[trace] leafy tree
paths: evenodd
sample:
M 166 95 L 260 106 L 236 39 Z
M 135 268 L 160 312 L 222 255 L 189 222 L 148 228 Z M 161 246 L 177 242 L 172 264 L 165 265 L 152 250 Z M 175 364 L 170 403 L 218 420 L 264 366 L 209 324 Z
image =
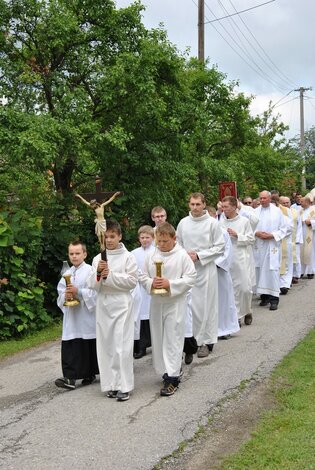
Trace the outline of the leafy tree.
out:
M 215 203 L 218 181 L 236 179 L 241 190 L 255 192 L 262 187 L 277 187 L 296 164 L 291 152 L 278 137 L 283 133 L 283 126 L 270 118 L 268 113 L 261 119 L 251 117 L 249 110 L 250 99 L 237 92 L 237 82 L 227 83 L 225 75 L 216 68 L 179 54 L 162 29 L 147 31 L 141 21 L 142 6 L 139 1 L 127 8 L 116 10 L 113 0 L 0 0 L 0 93 L 9 99 L 8 105 L 0 108 L 0 175 L 1 181 L 0 200 L 5 207 L 10 199 L 14 207 L 26 208 L 42 219 L 42 255 L 38 263 L 38 274 L 50 288 L 48 298 L 54 301 L 53 292 L 60 266 L 60 260 L 64 259 L 67 245 L 74 236 L 80 236 L 92 247 L 91 255 L 97 250 L 91 212 L 74 199 L 72 191 L 89 192 L 96 173 L 101 176 L 106 189 L 123 191 L 123 195 L 110 206 L 125 228 L 124 239 L 130 247 L 134 243 L 136 230 L 140 224 L 148 223 L 151 206 L 160 204 L 166 207 L 170 221 L 175 224 L 187 212 L 186 197 L 192 191 L 201 190 Z
M 313 189 L 315 182 L 315 127 L 311 127 L 309 131 L 305 132 L 305 163 L 306 175 L 305 173 L 306 181 L 306 185 L 308 189 Z

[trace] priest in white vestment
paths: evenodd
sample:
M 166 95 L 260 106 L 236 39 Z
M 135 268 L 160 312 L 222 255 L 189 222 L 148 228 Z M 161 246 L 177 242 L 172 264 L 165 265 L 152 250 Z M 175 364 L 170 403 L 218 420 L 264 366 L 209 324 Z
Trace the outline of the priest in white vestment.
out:
M 280 207 L 286 217 L 290 219 L 290 224 L 287 237 L 282 241 L 282 256 L 280 282 L 280 289 L 282 294 L 286 294 L 290 288 L 292 283 L 297 283 L 294 279 L 294 266 L 300 265 L 300 259 L 299 252 L 300 244 L 304 240 L 300 238 L 302 233 L 301 226 L 301 220 L 296 210 L 291 208 L 291 202 L 289 197 L 281 195 L 279 201 L 281 205 Z
M 306 275 L 310 279 L 314 278 L 315 268 L 315 238 L 314 234 L 315 228 L 315 207 L 311 205 L 311 201 L 310 197 L 306 196 L 301 199 L 301 214 L 303 237 L 303 244 L 301 247 L 301 275 Z
M 271 203 L 271 194 L 267 191 L 260 192 L 260 206 L 254 210 L 259 218 L 259 222 L 256 228 L 255 235 L 256 239 L 254 247 L 254 252 L 256 268 L 256 293 L 261 296 L 260 306 L 264 306 L 270 304 L 270 310 L 277 310 L 279 302 L 280 286 L 281 245 L 281 240 L 287 235 L 287 225 L 284 217 L 280 209 Z
M 197 279 L 192 291 L 193 333 L 199 347 L 198 353 L 198 357 L 208 357 L 209 351 L 213 349 L 213 344 L 217 342 L 218 330 L 218 283 L 217 270 L 215 262 L 216 258 L 224 253 L 224 239 L 222 230 L 217 221 L 209 215 L 205 208 L 206 207 L 204 195 L 200 193 L 193 193 L 190 197 L 189 202 L 190 214 L 180 221 L 177 228 L 177 240 L 185 249 L 194 262 L 197 273 Z

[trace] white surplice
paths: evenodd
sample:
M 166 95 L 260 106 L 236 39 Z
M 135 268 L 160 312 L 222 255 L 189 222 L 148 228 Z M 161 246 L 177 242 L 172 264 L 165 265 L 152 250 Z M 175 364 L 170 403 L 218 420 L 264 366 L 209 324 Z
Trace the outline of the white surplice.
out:
M 97 281 L 96 273 L 98 264 L 101 258 L 100 254 L 93 259 L 93 268 L 87 284 L 97 291 L 96 320 L 97 349 L 101 386 L 101 391 L 114 390 L 120 390 L 124 392 L 129 392 L 134 388 L 133 357 L 134 323 L 132 305 L 132 296 L 130 291 L 135 288 L 137 281 L 137 268 L 135 257 L 120 243 L 116 250 L 107 250 L 108 265 L 110 272 L 108 278 Z
M 151 297 L 139 282 L 138 284 L 140 290 L 141 302 L 137 314 L 140 320 L 148 320 L 149 316 Z M 138 269 L 139 275 L 143 270 L 145 259 L 148 254 L 155 251 L 155 245 L 151 244 L 150 246 L 145 249 L 141 246 L 131 251 L 131 252 L 135 257 Z
M 236 217 L 229 219 L 221 216 L 220 223 L 224 229 L 232 228 L 237 233 L 238 237 L 230 236 L 232 244 L 232 261 L 230 267 L 230 272 L 233 284 L 235 298 L 235 302 L 239 319 L 243 318 L 246 315 L 252 313 L 251 300 L 252 302 L 252 259 L 248 247 L 253 245 L 255 241 L 255 237 L 248 219 L 240 215 L 236 215 Z
M 250 206 L 241 204 L 241 207 L 239 211 L 239 215 L 246 217 L 249 221 L 253 232 L 255 232 L 259 219 L 258 215 L 256 213 L 255 209 Z M 251 273 L 251 281 L 252 291 L 256 290 L 255 285 L 256 287 L 256 271 L 255 266 L 254 249 L 254 245 L 248 245 L 247 249 L 248 249 L 250 259 Z
M 217 221 L 209 215 L 206 210 L 201 217 L 194 217 L 190 214 L 179 222 L 177 229 L 177 240 L 183 246 L 186 251 L 193 251 L 197 253 L 199 259 L 195 262 L 195 266 L 197 273 L 197 279 L 192 291 L 192 299 L 193 333 L 198 345 L 207 344 L 213 344 L 217 342 L 218 332 L 218 283 L 217 268 L 215 262 L 216 258 L 224 253 L 224 239 L 221 227 Z
M 219 306 L 218 329 L 218 337 L 223 336 L 230 335 L 239 331 L 240 329 L 235 301 L 232 279 L 229 270 L 232 259 L 232 245 L 229 234 L 223 229 L 223 233 L 225 241 L 225 247 L 224 254 L 217 258 L 215 262 L 218 269 L 217 273 L 218 275 L 218 301 Z
M 92 270 L 92 266 L 84 262 L 80 266 L 76 267 L 72 266 L 69 271 L 71 275 L 71 283 L 79 289 L 78 293 L 79 305 L 72 307 L 64 306 L 66 284 L 63 277 L 59 282 L 57 288 L 58 293 L 57 304 L 63 313 L 62 341 L 67 341 L 78 338 L 85 339 L 96 339 L 96 292 L 87 286 L 87 280 Z
M 141 320 L 148 320 L 149 318 L 150 305 L 151 297 L 141 285 L 138 281 L 136 288 L 132 292 L 133 299 L 134 321 L 134 340 L 140 340 L 140 334 Z M 131 252 L 135 257 L 138 269 L 138 275 L 142 272 L 145 258 L 147 254 L 155 249 L 155 245 L 153 242 L 149 247 L 145 248 L 141 246 L 131 251 Z
M 166 373 L 171 377 L 178 377 L 180 373 L 185 334 L 186 299 L 188 290 L 194 285 L 196 277 L 196 271 L 193 262 L 186 252 L 177 242 L 173 249 L 168 252 L 163 252 L 156 248 L 154 252 L 150 252 L 146 258 L 143 272 L 140 276 L 140 282 L 149 294 L 151 291 L 153 279 L 156 276 L 156 267 L 154 262 L 160 260 L 163 262 L 162 269 L 162 277 L 169 279 L 170 287 L 168 295 L 163 296 L 155 294 L 151 294 L 150 323 L 153 364 L 156 371 L 160 374 Z

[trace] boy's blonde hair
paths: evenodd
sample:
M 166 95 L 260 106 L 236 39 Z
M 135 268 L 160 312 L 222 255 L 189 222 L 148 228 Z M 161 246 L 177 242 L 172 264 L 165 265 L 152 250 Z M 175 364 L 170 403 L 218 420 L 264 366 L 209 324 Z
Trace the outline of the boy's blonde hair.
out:
M 167 222 L 165 222 L 163 223 L 157 227 L 156 231 L 156 235 L 168 235 L 172 238 L 174 238 L 176 235 L 176 231 L 174 227 L 169 223 Z
M 147 234 L 154 238 L 154 232 L 153 228 L 149 225 L 142 225 L 138 230 L 138 235 L 140 236 L 142 234 Z

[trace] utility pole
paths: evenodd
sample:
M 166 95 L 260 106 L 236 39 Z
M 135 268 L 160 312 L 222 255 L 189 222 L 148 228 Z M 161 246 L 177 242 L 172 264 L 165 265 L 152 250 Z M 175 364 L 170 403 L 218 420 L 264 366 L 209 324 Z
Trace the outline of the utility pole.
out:
M 198 59 L 202 62 L 204 62 L 205 58 L 204 44 L 204 40 L 205 18 L 205 4 L 204 0 L 198 0 Z
M 306 190 L 306 184 L 305 171 L 306 173 L 305 164 L 305 145 L 304 124 L 304 92 L 310 90 L 311 90 L 311 88 L 307 88 L 301 87 L 298 89 L 293 90 L 295 91 L 299 91 L 300 95 L 300 152 L 303 163 L 302 174 L 302 189 Z

